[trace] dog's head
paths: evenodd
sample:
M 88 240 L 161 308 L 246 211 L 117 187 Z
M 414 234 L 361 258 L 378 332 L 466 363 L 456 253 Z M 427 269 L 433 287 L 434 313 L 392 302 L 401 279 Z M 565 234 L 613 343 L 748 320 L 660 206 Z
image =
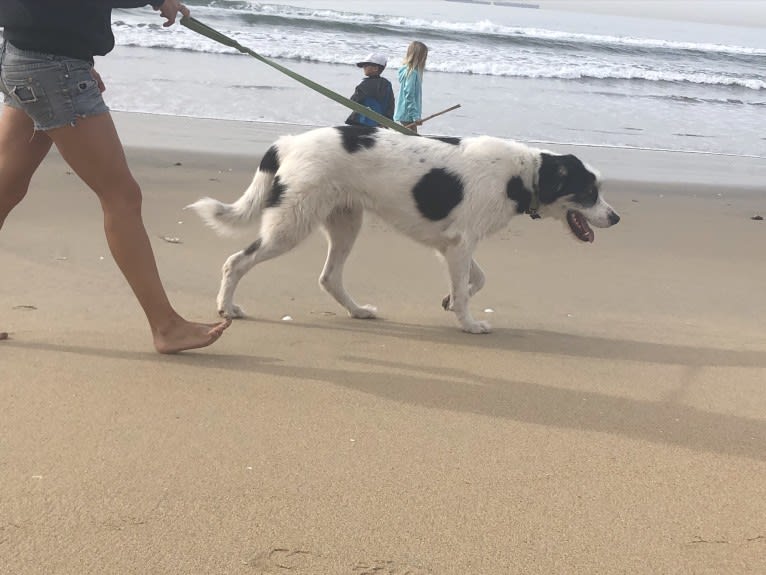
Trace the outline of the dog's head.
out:
M 581 241 L 590 242 L 594 241 L 594 233 L 590 226 L 605 228 L 615 224 L 621 219 L 614 209 L 602 199 L 600 192 L 600 177 L 595 171 L 573 155 L 558 155 L 547 152 L 541 152 L 541 161 L 538 171 L 535 189 L 539 203 L 537 211 L 541 217 L 554 217 L 564 222 L 576 237 Z

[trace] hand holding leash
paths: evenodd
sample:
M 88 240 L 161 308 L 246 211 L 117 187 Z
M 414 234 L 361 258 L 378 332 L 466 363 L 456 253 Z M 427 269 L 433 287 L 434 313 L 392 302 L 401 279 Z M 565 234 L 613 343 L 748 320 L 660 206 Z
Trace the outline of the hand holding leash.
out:
M 164 28 L 174 24 L 179 13 L 180 13 L 182 17 L 188 18 L 190 16 L 190 12 L 188 8 L 178 0 L 165 0 L 160 6 L 154 9 L 160 11 L 161 16 L 167 20 L 163 24 Z

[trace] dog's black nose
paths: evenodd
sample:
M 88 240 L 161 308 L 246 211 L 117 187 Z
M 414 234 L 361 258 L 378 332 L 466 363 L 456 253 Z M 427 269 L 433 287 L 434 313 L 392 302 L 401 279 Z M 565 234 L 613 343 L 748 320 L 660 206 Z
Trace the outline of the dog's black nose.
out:
M 620 221 L 620 217 L 617 213 L 613 212 L 611 212 L 609 216 L 609 221 L 610 225 L 612 225 L 616 224 Z

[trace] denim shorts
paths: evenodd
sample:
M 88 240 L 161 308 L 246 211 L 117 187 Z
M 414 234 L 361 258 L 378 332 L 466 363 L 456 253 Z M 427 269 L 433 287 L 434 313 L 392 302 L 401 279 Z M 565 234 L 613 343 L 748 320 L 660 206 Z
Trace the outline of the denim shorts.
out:
M 88 61 L 18 49 L 5 41 L 0 49 L 0 89 L 3 93 L 6 105 L 23 111 L 33 119 L 35 130 L 44 131 L 68 125 L 74 126 L 78 118 L 98 115 L 110 111 L 103 99 L 97 83 L 91 73 L 92 64 Z

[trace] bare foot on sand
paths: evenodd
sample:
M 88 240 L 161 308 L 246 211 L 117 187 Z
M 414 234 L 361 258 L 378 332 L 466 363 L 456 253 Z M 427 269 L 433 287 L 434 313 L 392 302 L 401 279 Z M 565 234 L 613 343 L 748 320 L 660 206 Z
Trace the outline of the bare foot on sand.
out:
M 172 354 L 187 350 L 205 347 L 210 345 L 219 339 L 223 332 L 231 323 L 230 319 L 214 324 L 208 324 L 189 322 L 179 318 L 179 321 L 175 322 L 166 330 L 154 332 L 154 344 L 157 351 L 163 354 Z

